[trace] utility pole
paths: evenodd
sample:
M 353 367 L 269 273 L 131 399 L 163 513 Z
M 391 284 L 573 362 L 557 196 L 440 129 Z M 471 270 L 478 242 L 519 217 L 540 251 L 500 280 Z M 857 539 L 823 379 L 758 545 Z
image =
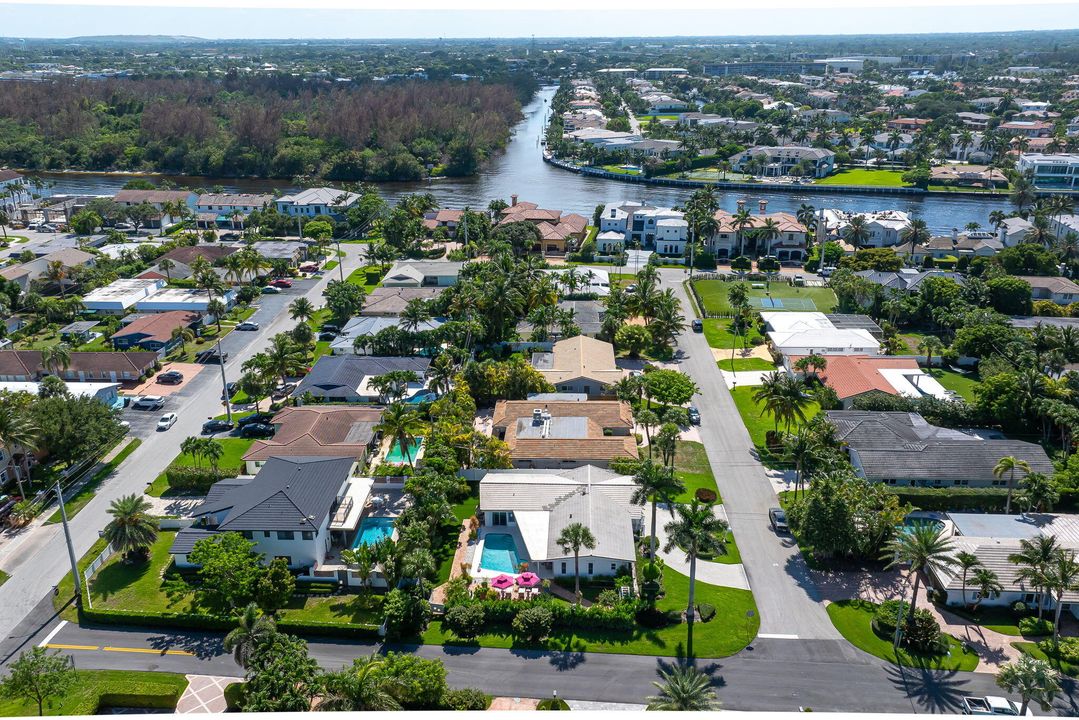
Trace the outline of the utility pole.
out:
M 340 246 L 340 239 L 338 238 L 336 239 L 337 259 L 341 283 L 345 281 L 345 278 L 343 274 L 343 257 L 341 253 Z
M 82 586 L 81 579 L 68 523 L 62 490 L 59 477 L 57 477 L 55 485 L 55 490 L 60 510 L 62 525 L 73 576 L 77 607 L 81 607 L 82 597 Z
M 221 349 L 219 337 L 216 344 L 217 353 L 220 366 L 224 400 L 226 410 L 227 420 L 230 424 L 232 422 L 231 405 L 231 398 L 227 385 L 225 369 L 225 359 Z

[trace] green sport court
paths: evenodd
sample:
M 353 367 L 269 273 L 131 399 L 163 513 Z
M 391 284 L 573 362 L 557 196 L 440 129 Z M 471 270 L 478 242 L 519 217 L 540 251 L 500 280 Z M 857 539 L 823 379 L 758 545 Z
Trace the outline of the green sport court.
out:
M 753 296 L 749 298 L 751 304 L 763 310 L 811 311 L 818 310 L 813 300 L 808 298 L 798 298 L 788 297 L 786 298 Z

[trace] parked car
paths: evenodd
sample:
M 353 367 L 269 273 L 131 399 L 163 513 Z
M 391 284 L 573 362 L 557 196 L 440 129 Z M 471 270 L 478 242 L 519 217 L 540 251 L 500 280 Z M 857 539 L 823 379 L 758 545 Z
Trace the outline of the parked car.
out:
M 238 382 L 229 382 L 225 384 L 225 389 L 223 392 L 223 398 L 226 397 L 231 399 L 238 391 Z
M 692 330 L 695 332 L 703 332 L 703 322 L 699 319 L 694 319 L 691 323 Z
M 692 425 L 700 425 L 701 421 L 701 417 L 698 409 L 694 406 L 690 406 L 688 409 L 687 414 L 689 421 Z
M 296 383 L 286 383 L 275 386 L 272 393 L 274 397 L 282 397 L 287 395 L 296 389 L 297 385 Z
M 230 431 L 235 427 L 234 423 L 229 422 L 225 420 L 213 419 L 204 423 L 202 427 L 202 434 L 212 434 L 219 432 Z
M 251 321 L 243 321 L 236 326 L 236 330 L 243 331 L 256 331 L 260 329 L 260 327 L 258 323 Z
M 973 697 L 968 696 L 963 698 L 963 714 L 974 715 L 995 715 L 1016 716 L 1020 715 L 1020 706 L 1013 701 L 1003 697 L 997 696 Z M 1034 716 L 1029 705 L 1026 712 L 1026 716 Z
M 172 427 L 176 423 L 178 416 L 174 413 L 167 413 L 162 415 L 157 424 L 157 431 L 166 431 Z
M 821 277 L 826 278 L 830 277 L 838 268 L 831 266 L 820 268 L 819 274 Z
M 279 288 L 291 288 L 293 284 L 291 280 L 282 278 L 271 282 L 270 285 Z
M 164 406 L 165 402 L 164 398 L 160 396 L 148 395 L 140 397 L 132 403 L 131 407 L 135 409 L 153 410 L 158 409 Z
M 325 323 L 321 326 L 320 330 L 324 332 L 340 333 L 340 328 L 338 325 L 330 323 Z
M 134 229 L 132 225 L 128 223 L 123 222 L 119 222 L 114 225 L 114 229 L 123 231 L 130 230 Z
M 222 364 L 228 360 L 229 354 L 227 353 L 220 354 L 214 349 L 213 349 L 200 352 L 195 355 L 195 361 L 204 364 Z
M 20 496 L 16 496 L 0 494 L 0 520 L 4 520 L 10 515 L 14 508 L 22 499 Z
M 798 274 L 794 276 L 793 282 L 795 286 L 805 286 L 805 280 L 804 275 Z
M 219 239 L 229 241 L 236 240 L 240 239 L 240 235 L 235 232 L 226 232 L 221 235 Z
M 261 289 L 261 294 L 279 294 L 281 291 L 276 287 L 272 285 L 267 285 Z
M 272 425 L 257 423 L 252 423 L 242 427 L 239 435 L 243 438 L 260 438 L 271 437 L 275 432 Z
M 318 341 L 332 341 L 339 337 L 337 333 L 327 331 L 323 331 L 318 334 Z
M 273 413 L 257 413 L 244 417 L 237 421 L 237 424 L 241 429 L 249 425 L 256 424 L 269 424 L 273 417 Z
M 768 513 L 771 526 L 775 532 L 785 534 L 789 532 L 789 527 L 785 512 L 782 508 L 770 508 Z
M 179 384 L 183 382 L 184 378 L 183 374 L 175 370 L 171 370 L 159 374 L 156 378 L 156 382 L 164 384 Z

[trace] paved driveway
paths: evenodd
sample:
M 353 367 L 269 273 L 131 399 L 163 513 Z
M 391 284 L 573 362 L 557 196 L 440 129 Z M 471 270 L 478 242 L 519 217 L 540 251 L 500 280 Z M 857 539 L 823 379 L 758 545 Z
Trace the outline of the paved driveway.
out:
M 178 393 L 193 381 L 194 377 L 207 368 L 203 364 L 193 363 L 165 362 L 162 366 L 162 370 L 153 377 L 138 385 L 123 391 L 124 395 L 134 396 L 147 395 L 170 396 Z M 162 373 L 175 370 L 183 374 L 183 379 L 180 383 L 172 384 L 158 382 L 158 376 Z

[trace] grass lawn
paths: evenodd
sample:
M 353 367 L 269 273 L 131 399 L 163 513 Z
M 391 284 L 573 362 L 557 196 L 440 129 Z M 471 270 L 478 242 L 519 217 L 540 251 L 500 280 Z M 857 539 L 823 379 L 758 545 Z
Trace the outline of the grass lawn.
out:
M 753 442 L 761 455 L 761 460 L 767 464 L 773 464 L 780 459 L 773 455 L 765 446 L 767 432 L 776 428 L 771 413 L 766 411 L 762 416 L 761 409 L 751 396 L 757 391 L 757 387 L 738 387 L 731 392 L 743 421 L 747 428 Z M 819 406 L 814 402 L 810 402 L 803 411 L 807 421 L 811 420 L 819 411 Z M 792 425 L 790 432 L 797 432 L 797 427 Z M 786 429 L 781 425 L 780 430 Z
M 453 526 L 447 525 L 443 527 L 442 543 L 434 549 L 435 558 L 438 563 L 438 574 L 436 585 L 444 583 L 448 580 L 451 572 L 458 539 L 462 523 L 476 514 L 479 498 L 479 483 L 469 483 L 470 495 L 452 507 L 456 522 Z
M 71 497 L 65 502 L 65 509 L 69 520 L 77 515 L 94 496 L 98 488 L 104 480 L 108 478 L 111 474 L 141 443 L 141 439 L 133 439 L 111 460 L 107 463 Z M 58 508 L 47 520 L 47 524 L 57 523 L 61 521 L 60 512 Z
M 122 670 L 77 670 L 75 683 L 65 692 L 63 697 L 47 701 L 44 706 L 44 715 L 95 715 L 100 710 L 115 702 L 117 706 L 173 710 L 189 682 L 184 674 Z M 0 716 L 8 717 L 21 716 L 38 716 L 37 702 L 17 698 L 0 700 Z
M 837 303 L 836 296 L 830 288 L 792 286 L 782 281 L 768 283 L 768 287 L 755 288 L 750 283 L 749 300 L 752 310 L 781 311 L 817 311 L 827 313 L 834 311 Z M 704 311 L 714 313 L 730 313 L 731 309 L 727 300 L 728 289 L 735 283 L 719 280 L 704 280 L 693 283 L 704 305 Z M 780 307 L 763 307 L 759 301 L 769 297 L 780 302 Z M 801 301 L 812 301 L 813 307 L 804 307 Z M 789 307 L 783 307 L 784 301 L 788 301 Z
M 0 571 L 0 587 L 10 578 L 9 574 L 1 570 Z
M 676 471 L 676 475 L 684 484 L 686 489 L 676 500 L 680 503 L 690 503 L 697 489 L 702 488 L 711 489 L 717 493 L 717 502 L 722 502 L 716 483 L 713 472 L 702 443 L 689 441 L 678 441 L 674 464 Z
M 1075 665 L 1062 660 L 1054 653 L 1051 655 L 1042 650 L 1035 642 L 1012 642 L 1012 646 L 1024 654 L 1043 660 L 1047 661 L 1057 670 L 1061 673 L 1073 677 L 1079 677 L 1079 665 Z
M 963 650 L 961 642 L 952 636 L 947 636 L 950 650 L 945 656 L 929 656 L 915 655 L 901 648 L 897 656 L 891 640 L 881 638 L 873 631 L 871 624 L 876 604 L 861 600 L 845 600 L 829 604 L 826 610 L 834 625 L 846 640 L 858 648 L 881 659 L 908 667 L 916 667 L 926 669 L 972 671 L 977 667 L 979 660 L 977 654 Z
M 721 370 L 734 371 L 775 371 L 777 366 L 772 362 L 759 358 L 754 357 L 746 358 L 738 358 L 736 357 L 732 360 L 729 358 L 718 362 L 718 366 Z
M 974 402 L 976 398 L 975 390 L 980 386 L 980 381 L 975 373 L 960 373 L 952 370 L 942 369 L 932 369 L 930 373 L 943 387 L 956 393 L 968 402 Z
M 949 606 L 943 609 L 949 612 L 976 623 L 982 627 L 999 633 L 1018 637 L 1022 636 L 1017 620 L 1009 608 L 1001 607 L 983 607 L 973 610 L 957 607 Z
M 252 438 L 237 438 L 227 437 L 213 440 L 223 447 L 223 453 L 218 462 L 219 468 L 237 468 L 244 465 L 242 458 L 256 440 Z M 188 455 L 181 453 L 172 461 L 171 465 L 191 467 L 196 465 L 195 459 Z M 206 459 L 200 459 L 200 464 L 207 464 Z
M 635 168 L 631 169 L 624 168 L 618 165 L 604 165 L 600 167 L 605 171 L 617 174 L 630 175 L 640 175 L 640 170 Z
M 346 623 L 378 627 L 382 619 L 382 596 L 370 594 L 366 596 L 354 594 L 332 596 L 294 597 L 279 613 L 281 619 L 299 622 Z M 297 584 L 302 588 L 302 583 Z
M 702 320 L 704 335 L 710 347 L 720 349 L 742 348 L 748 339 L 748 345 L 752 346 L 755 339 L 762 337 L 756 326 L 752 326 L 747 330 L 748 336 L 736 335 L 733 330 L 733 321 L 725 318 L 719 319 L 706 319 Z
M 422 639 L 425 644 L 476 646 L 521 649 L 529 648 L 581 652 L 595 652 L 672 657 L 685 654 L 687 625 L 679 624 L 657 629 L 639 628 L 630 635 L 601 631 L 556 632 L 544 642 L 534 644 L 519 640 L 507 629 L 499 629 L 469 641 L 461 640 L 441 628 L 441 622 L 432 622 Z M 695 602 L 713 605 L 716 609 L 716 617 L 710 623 L 695 623 L 694 654 L 700 658 L 727 657 L 743 649 L 756 634 L 759 627 L 759 616 L 752 595 L 749 591 L 710 585 L 697 581 Z M 664 586 L 666 594 L 657 604 L 663 610 L 684 610 L 688 602 L 689 578 L 664 567 Z M 753 610 L 753 617 L 747 619 L 746 612 Z
M 346 282 L 361 286 L 368 293 L 380 285 L 383 268 L 382 266 L 371 265 L 358 268 L 347 276 Z M 378 275 L 379 279 L 373 283 L 369 283 L 367 277 L 368 271 Z M 386 270 L 389 270 L 387 265 Z
M 324 271 L 328 271 L 334 269 L 339 265 L 339 261 L 335 260 L 330 260 L 325 263 L 322 268 Z
M 616 286 L 625 287 L 636 282 L 636 275 L 633 273 L 613 273 L 609 273 L 609 281 L 612 286 Z
M 905 171 L 867 168 L 852 168 L 842 170 L 827 177 L 816 180 L 814 184 L 831 185 L 873 186 L 896 187 L 905 187 L 909 185 L 903 182 L 902 177 Z

